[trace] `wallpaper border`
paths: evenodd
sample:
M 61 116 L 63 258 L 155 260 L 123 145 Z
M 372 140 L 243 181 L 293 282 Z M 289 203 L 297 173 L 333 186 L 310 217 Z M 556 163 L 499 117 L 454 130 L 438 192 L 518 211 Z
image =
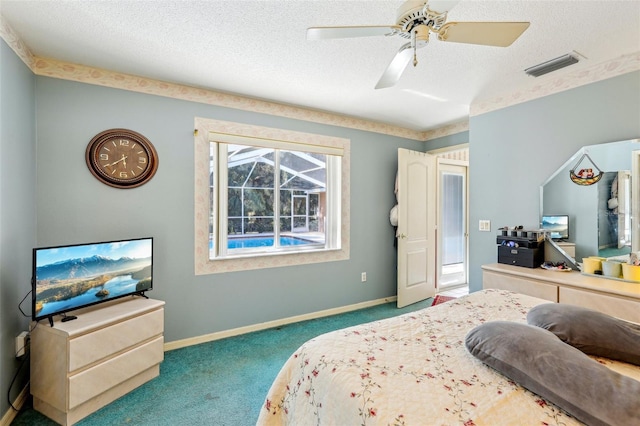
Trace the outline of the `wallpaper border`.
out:
M 177 84 L 75 64 L 34 56 L 4 18 L 0 14 L 0 35 L 29 68 L 37 75 L 68 80 L 207 104 L 272 115 L 329 125 L 366 131 L 422 141 L 427 141 L 469 130 L 469 118 L 435 129 L 421 132 L 357 118 L 256 99 Z M 518 90 L 488 99 L 474 102 L 470 105 L 470 117 L 479 115 L 545 96 L 631 72 L 640 70 L 640 51 L 638 51 L 568 73 L 554 79 L 550 78 L 534 81 L 529 85 Z
M 519 90 L 489 99 L 472 103 L 470 109 L 470 116 L 475 116 L 564 91 L 588 84 L 640 70 L 640 52 L 635 52 L 630 54 L 621 56 L 608 61 L 602 62 L 561 75 L 555 78 L 542 79 L 538 80 L 532 79 L 532 83 L 526 87 Z

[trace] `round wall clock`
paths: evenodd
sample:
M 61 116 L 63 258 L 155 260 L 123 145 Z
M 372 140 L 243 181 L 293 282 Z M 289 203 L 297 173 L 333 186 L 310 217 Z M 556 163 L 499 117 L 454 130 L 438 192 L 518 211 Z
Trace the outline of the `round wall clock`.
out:
M 156 172 L 158 165 L 158 157 L 155 148 L 147 138 L 136 132 L 125 129 L 110 129 L 97 134 L 89 143 L 86 149 L 86 160 L 88 168 L 97 179 L 110 186 L 118 188 L 133 188 L 142 185 L 150 180 Z

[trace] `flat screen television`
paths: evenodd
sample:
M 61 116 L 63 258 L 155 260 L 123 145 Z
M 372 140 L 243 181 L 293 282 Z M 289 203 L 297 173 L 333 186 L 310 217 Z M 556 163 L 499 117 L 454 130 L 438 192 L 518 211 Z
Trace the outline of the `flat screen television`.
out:
M 37 321 L 47 318 L 53 325 L 53 316 L 64 314 L 63 321 L 76 318 L 65 313 L 71 311 L 123 297 L 137 294 L 142 295 L 153 288 L 153 238 L 134 239 L 38 248 L 33 248 L 32 303 L 32 320 Z
M 542 215 L 541 227 L 542 229 L 549 232 L 551 238 L 555 240 L 565 240 L 569 238 L 569 215 Z

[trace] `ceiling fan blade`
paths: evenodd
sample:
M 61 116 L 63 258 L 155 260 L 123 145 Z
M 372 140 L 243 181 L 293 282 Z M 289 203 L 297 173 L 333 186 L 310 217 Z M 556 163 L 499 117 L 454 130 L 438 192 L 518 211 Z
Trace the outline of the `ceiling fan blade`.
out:
M 530 25 L 528 22 L 449 22 L 442 26 L 438 33 L 439 40 L 451 42 L 485 45 L 504 47 L 511 45 Z
M 335 39 L 342 38 L 363 37 L 389 35 L 396 31 L 401 29 L 401 27 L 396 25 L 391 25 L 387 26 L 353 26 L 331 27 L 312 27 L 307 29 L 307 40 Z
M 413 48 L 411 47 L 411 43 L 404 44 L 394 57 L 386 69 L 375 87 L 375 89 L 387 88 L 393 86 L 400 78 L 405 69 L 411 60 L 413 53 Z

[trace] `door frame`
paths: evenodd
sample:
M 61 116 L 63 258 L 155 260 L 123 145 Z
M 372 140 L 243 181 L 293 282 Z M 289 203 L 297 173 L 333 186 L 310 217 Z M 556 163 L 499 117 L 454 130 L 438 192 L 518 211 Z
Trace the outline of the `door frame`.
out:
M 634 150 L 632 153 L 632 167 L 631 196 L 632 210 L 631 208 L 632 220 L 631 224 L 632 230 L 631 238 L 632 242 L 632 252 L 636 252 L 640 250 L 640 198 L 640 173 L 640 150 Z
M 436 227 L 437 231 L 436 236 L 436 287 L 437 291 L 448 288 L 468 284 L 469 269 L 469 184 L 468 161 L 453 159 L 442 157 L 438 157 L 436 163 L 436 186 L 437 190 L 436 201 Z M 443 267 L 442 263 L 443 245 L 443 231 L 441 209 L 442 205 L 441 176 L 441 165 L 464 168 L 464 199 L 464 217 L 465 221 L 464 226 L 464 258 L 463 262 L 464 266 L 464 283 L 460 283 L 444 286 L 441 285 L 442 271 Z

